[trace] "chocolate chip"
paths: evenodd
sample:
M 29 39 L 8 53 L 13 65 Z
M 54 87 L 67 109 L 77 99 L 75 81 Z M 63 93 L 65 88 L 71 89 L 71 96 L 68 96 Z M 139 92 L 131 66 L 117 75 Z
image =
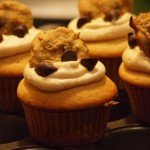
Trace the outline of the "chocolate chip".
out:
M 130 27 L 134 29 L 135 33 L 137 33 L 137 28 L 134 22 L 133 17 L 132 15 L 130 18 L 130 19 L 129 23 Z
M 129 33 L 128 36 L 128 43 L 131 48 L 135 48 L 133 47 L 137 46 L 137 41 L 134 33 Z
M 1 33 L 0 35 L 0 42 L 4 41 L 3 40 L 3 37 Z
M 2 28 L 6 23 L 6 19 L 2 18 L 4 19 L 0 19 L 0 28 Z
M 26 26 L 22 25 L 21 26 L 17 26 L 13 31 L 13 34 L 21 38 L 25 36 L 25 35 L 28 31 L 28 28 Z
M 82 17 L 80 18 L 79 18 L 77 23 L 77 27 L 80 28 L 85 24 L 91 21 L 92 20 L 86 17 Z
M 130 27 L 134 28 L 134 24 L 133 17 L 131 15 L 129 23 Z
M 42 62 L 42 63 L 38 65 L 35 69 L 35 72 L 39 75 L 43 77 L 45 77 L 57 71 L 58 70 L 55 66 L 54 67 L 52 63 Z
M 62 62 L 69 61 L 77 61 L 77 55 L 74 51 L 70 50 L 66 51 L 62 54 L 61 59 Z
M 80 63 L 85 67 L 89 70 L 87 71 L 92 71 L 97 63 L 99 61 L 95 58 L 84 58 L 86 59 L 82 59 Z
M 117 21 L 119 19 L 120 15 L 119 11 L 117 10 L 113 10 L 115 11 L 109 11 L 111 12 L 107 13 L 104 19 L 106 21 L 112 22 L 113 21 Z

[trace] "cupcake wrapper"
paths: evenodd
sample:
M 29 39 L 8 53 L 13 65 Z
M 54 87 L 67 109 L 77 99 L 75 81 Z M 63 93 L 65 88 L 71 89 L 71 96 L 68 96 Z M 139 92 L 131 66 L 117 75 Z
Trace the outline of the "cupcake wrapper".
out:
M 99 60 L 103 63 L 106 68 L 106 75 L 113 81 L 115 81 L 113 82 L 117 85 L 118 89 L 123 89 L 123 85 L 120 80 L 118 72 L 119 68 L 120 65 L 122 61 L 121 58 L 109 59 L 99 58 Z
M 125 87 L 129 96 L 132 109 L 133 112 L 135 116 L 139 121 L 150 124 L 150 89 L 146 88 L 144 88 L 136 86 L 126 83 L 125 82 Z
M 33 108 L 23 104 L 27 121 L 31 134 L 35 140 L 39 141 L 41 143 L 51 147 L 69 147 L 83 145 L 85 144 L 94 142 L 102 138 L 105 132 L 107 127 L 107 123 L 111 106 L 101 106 L 101 107 L 89 110 L 76 111 L 56 112 L 44 111 Z
M 20 82 L 21 78 L 22 77 L 0 77 L 0 111 L 3 112 L 11 112 L 20 111 L 22 108 L 21 104 L 18 99 L 17 96 L 17 92 L 16 94 L 18 83 Z

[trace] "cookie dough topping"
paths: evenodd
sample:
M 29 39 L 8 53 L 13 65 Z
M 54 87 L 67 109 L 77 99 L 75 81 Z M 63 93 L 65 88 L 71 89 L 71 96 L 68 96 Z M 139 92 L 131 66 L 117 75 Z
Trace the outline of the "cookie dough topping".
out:
M 97 82 L 103 79 L 106 71 L 104 65 L 95 58 L 88 58 L 88 49 L 84 43 L 79 39 L 79 34 L 75 33 L 71 30 L 67 28 L 63 27 L 58 27 L 60 28 L 50 30 L 45 32 L 41 32 L 33 41 L 32 46 L 32 55 L 30 60 L 24 71 L 24 76 L 27 82 L 40 89 L 48 91 L 54 91 L 63 90 L 75 87 L 92 83 Z
M 0 3 L 0 34 L 9 35 L 15 35 L 19 37 L 24 37 L 24 36 L 28 31 L 28 29 L 32 28 L 33 24 L 33 20 L 31 12 L 29 8 L 25 5 L 15 0 L 2 0 Z
M 60 28 L 50 30 L 45 32 L 42 32 L 33 40 L 32 45 L 31 58 L 29 62 L 31 67 L 33 67 L 37 66 L 40 62 L 45 61 L 53 62 L 54 61 L 66 61 L 66 52 L 67 54 L 69 50 L 70 51 L 68 55 L 74 59 L 76 60 L 76 56 L 74 55 L 77 55 L 77 58 L 84 58 L 88 57 L 88 49 L 84 43 L 79 39 L 79 34 L 77 33 L 75 33 L 71 30 L 64 27 L 58 27 Z
M 109 22 L 113 22 L 118 20 L 120 18 L 120 14 L 119 10 L 113 10 L 107 13 L 106 14 L 104 20 Z
M 86 17 L 94 19 L 100 17 L 104 18 L 109 21 L 113 21 L 113 20 L 117 19 L 126 12 L 133 12 L 133 0 L 79 0 L 79 4 L 78 4 L 80 15 Z
M 135 31 L 135 35 L 138 45 L 139 46 L 141 50 L 143 50 L 145 54 L 149 57 L 150 57 L 150 12 L 148 13 L 142 13 L 135 18 L 136 19 L 131 18 L 130 21 L 130 25 Z

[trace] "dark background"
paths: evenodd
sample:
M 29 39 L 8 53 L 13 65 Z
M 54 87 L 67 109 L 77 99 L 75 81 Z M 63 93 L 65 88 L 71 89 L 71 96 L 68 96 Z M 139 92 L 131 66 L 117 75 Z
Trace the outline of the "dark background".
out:
M 135 0 L 135 13 L 137 14 L 141 12 L 145 12 L 150 11 L 150 0 Z

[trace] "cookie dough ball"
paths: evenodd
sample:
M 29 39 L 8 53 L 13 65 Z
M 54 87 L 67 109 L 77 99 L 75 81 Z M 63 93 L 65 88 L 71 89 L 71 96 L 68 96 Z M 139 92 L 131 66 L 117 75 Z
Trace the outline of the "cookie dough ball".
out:
M 86 17 L 93 18 L 102 17 L 104 18 L 106 14 L 110 12 L 115 10 L 119 11 L 120 15 L 126 12 L 127 11 L 132 12 L 133 10 L 133 0 L 79 0 L 79 4 L 78 4 L 80 15 Z
M 31 67 L 35 67 L 36 66 L 43 61 L 50 61 L 48 62 L 56 61 L 60 61 L 61 59 L 62 54 L 66 51 L 74 51 L 77 55 L 78 58 L 84 58 L 88 57 L 88 49 L 86 45 L 79 39 L 79 33 L 75 33 L 70 29 L 64 27 L 60 27 L 58 28 L 49 30 L 44 32 L 45 31 L 41 31 L 41 33 L 33 40 L 32 45 L 31 58 L 29 62 Z
M 150 12 L 148 13 L 142 13 L 139 15 L 134 19 L 132 18 L 130 21 L 130 26 L 135 30 L 135 34 L 137 42 L 140 47 L 140 49 L 144 51 L 145 54 L 149 57 L 150 57 Z
M 25 5 L 17 1 L 13 0 L 2 0 L 0 3 L 0 34 L 4 34 L 9 35 L 13 34 L 13 30 L 18 26 L 26 26 L 28 29 L 32 27 L 33 25 L 33 18 L 30 9 Z
M 127 11 L 131 13 L 134 13 L 134 0 L 120 0 L 122 1 L 124 6 L 126 10 Z

